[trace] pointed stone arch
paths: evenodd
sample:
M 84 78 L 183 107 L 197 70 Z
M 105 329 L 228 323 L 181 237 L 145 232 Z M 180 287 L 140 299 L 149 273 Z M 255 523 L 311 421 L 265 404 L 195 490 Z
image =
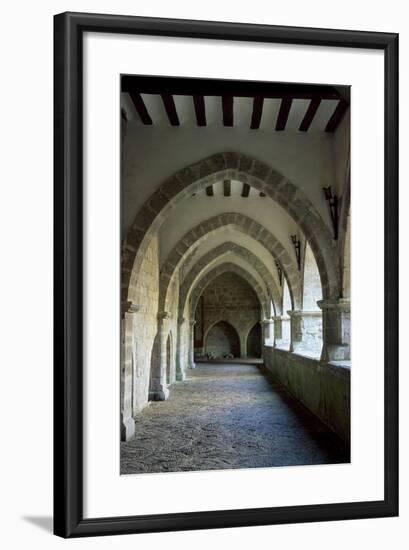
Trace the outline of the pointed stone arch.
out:
M 256 357 L 258 358 L 262 356 L 262 332 L 261 323 L 256 323 L 250 329 L 246 337 L 246 353 L 247 357 Z
M 200 276 L 203 270 L 214 261 L 231 252 L 241 257 L 254 267 L 262 279 L 272 298 L 274 310 L 274 314 L 281 314 L 281 293 L 276 284 L 271 274 L 266 266 L 258 257 L 245 247 L 232 242 L 226 242 L 211 250 L 196 262 L 189 272 L 181 287 L 179 294 L 179 317 L 182 317 L 189 294 L 193 286 Z
M 216 267 L 207 273 L 198 281 L 191 294 L 189 302 L 190 306 L 190 316 L 193 318 L 199 298 L 208 285 L 217 277 L 227 272 L 235 273 L 245 280 L 253 289 L 259 301 L 262 314 L 264 318 L 269 316 L 269 299 L 268 297 L 258 283 L 250 273 L 238 265 L 228 262 L 227 262 Z
M 174 370 L 173 363 L 173 338 L 172 331 L 169 331 L 166 340 L 166 382 L 168 386 L 172 383 L 173 371 Z
M 305 249 L 303 265 L 303 289 L 302 310 L 311 311 L 320 310 L 317 304 L 319 300 L 322 300 L 322 291 L 319 279 L 318 269 L 310 247 L 307 242 Z
M 271 274 L 266 266 L 258 257 L 245 247 L 231 242 L 227 242 L 218 246 L 199 259 L 189 272 L 180 289 L 179 296 L 179 317 L 183 317 L 183 313 L 191 290 L 205 268 L 209 266 L 211 263 L 232 252 L 245 260 L 255 269 L 262 279 L 272 299 L 274 310 L 274 314 L 278 315 L 277 311 L 281 313 L 281 294 Z
M 237 339 L 237 349 L 238 353 L 233 355 L 240 356 L 240 329 L 234 325 L 236 324 L 231 320 L 227 320 L 221 317 L 208 326 L 205 333 L 203 337 L 205 351 L 206 351 L 208 340 L 209 333 L 218 325 L 222 323 L 226 324 L 230 326 L 234 332 Z
M 134 221 L 128 232 L 123 244 L 121 274 L 121 297 L 123 302 L 132 301 L 132 295 L 138 279 L 139 268 L 151 238 L 160 226 L 169 210 L 190 194 L 197 192 L 209 185 L 224 178 L 234 179 L 252 186 L 277 202 L 294 220 L 300 227 L 309 243 L 314 254 L 319 270 L 324 298 L 338 298 L 341 292 L 338 268 L 339 260 L 334 242 L 328 228 L 308 197 L 290 181 L 267 164 L 249 156 L 233 152 L 221 152 L 185 167 L 166 180 L 151 196 L 135 217 Z
M 168 291 L 173 276 L 175 272 L 194 247 L 196 247 L 217 231 L 228 226 L 233 227 L 238 231 L 250 236 L 259 242 L 280 264 L 289 286 L 293 307 L 300 307 L 301 299 L 301 285 L 300 274 L 295 263 L 281 243 L 264 227 L 251 218 L 243 214 L 233 212 L 220 214 L 202 222 L 186 233 L 179 241 L 168 255 L 161 269 L 159 291 L 159 311 L 166 311 L 166 306 Z

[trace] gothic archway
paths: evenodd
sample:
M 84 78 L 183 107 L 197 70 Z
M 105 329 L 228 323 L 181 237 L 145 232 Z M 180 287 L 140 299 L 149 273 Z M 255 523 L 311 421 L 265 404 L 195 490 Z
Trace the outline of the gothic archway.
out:
M 182 237 L 168 255 L 161 269 L 160 282 L 159 311 L 166 311 L 166 305 L 168 289 L 175 272 L 194 247 L 205 241 L 208 236 L 232 226 L 238 231 L 252 237 L 265 247 L 280 264 L 288 284 L 292 302 L 296 308 L 301 306 L 301 287 L 300 274 L 294 261 L 282 245 L 267 229 L 251 218 L 242 214 L 232 212 L 219 215 L 200 223 Z
M 261 347 L 262 339 L 262 334 L 261 327 L 260 323 L 256 323 L 252 328 L 249 333 L 247 337 L 247 357 L 256 358 L 260 358 L 262 354 L 262 345 Z
M 172 349 L 172 340 L 171 333 L 169 333 L 166 342 L 166 382 L 169 386 L 172 382 Z
M 324 298 L 338 298 L 341 294 L 338 270 L 339 261 L 331 233 L 312 203 L 296 186 L 273 168 L 258 160 L 239 153 L 227 152 L 216 154 L 182 169 L 169 178 L 156 190 L 138 213 L 123 243 L 121 285 L 123 302 L 132 301 L 133 291 L 137 282 L 140 264 L 152 236 L 161 224 L 167 211 L 189 194 L 200 190 L 224 177 L 233 178 L 241 182 L 249 184 L 277 202 L 295 221 L 299 225 L 310 245 L 315 257 L 319 270 Z
M 207 273 L 198 281 L 191 294 L 189 302 L 191 315 L 193 316 L 196 309 L 199 298 L 205 289 L 215 278 L 224 273 L 229 272 L 235 273 L 248 282 L 254 291 L 259 301 L 262 313 L 264 317 L 269 317 L 269 302 L 268 298 L 251 274 L 239 266 L 231 263 L 225 263 L 215 268 Z
M 205 353 L 211 358 L 240 357 L 240 339 L 238 333 L 231 323 L 221 320 L 212 325 L 205 336 Z
M 183 317 L 184 309 L 190 293 L 195 284 L 198 280 L 203 270 L 208 267 L 211 263 L 229 253 L 234 253 L 246 260 L 249 264 L 253 266 L 262 279 L 272 298 L 274 313 L 281 312 L 281 293 L 276 284 L 270 272 L 263 262 L 254 254 L 246 248 L 231 242 L 227 242 L 213 249 L 202 257 L 192 268 L 183 282 L 179 296 L 179 317 Z

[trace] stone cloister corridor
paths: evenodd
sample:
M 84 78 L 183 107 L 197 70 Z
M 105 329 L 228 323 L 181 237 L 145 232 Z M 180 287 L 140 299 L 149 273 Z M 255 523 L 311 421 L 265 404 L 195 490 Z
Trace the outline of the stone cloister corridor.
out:
M 350 378 L 351 374 L 349 88 L 344 87 L 124 75 L 121 82 L 121 256 L 120 424 L 122 473 L 338 463 L 350 458 Z
M 156 472 L 183 471 L 338 463 L 349 461 L 341 443 L 327 427 L 290 396 L 284 389 L 271 378 L 261 364 L 252 361 L 239 363 L 233 360 L 228 362 L 208 363 L 198 363 L 196 369 L 191 371 L 187 380 L 177 385 L 165 403 L 153 403 L 137 417 L 135 438 L 127 443 L 122 443 L 121 460 L 121 474 Z

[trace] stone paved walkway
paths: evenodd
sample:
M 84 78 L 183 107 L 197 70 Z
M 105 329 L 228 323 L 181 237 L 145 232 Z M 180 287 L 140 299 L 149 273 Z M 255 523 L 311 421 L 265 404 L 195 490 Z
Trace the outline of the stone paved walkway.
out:
M 197 369 L 188 371 L 188 380 L 174 384 L 171 388 L 169 401 L 163 402 L 153 402 L 138 415 L 136 422 L 136 435 L 132 441 L 121 443 L 121 474 L 243 468 L 338 463 L 347 461 L 337 447 L 336 441 L 326 427 L 295 401 L 277 384 L 272 381 L 262 365 L 231 363 L 197 363 Z

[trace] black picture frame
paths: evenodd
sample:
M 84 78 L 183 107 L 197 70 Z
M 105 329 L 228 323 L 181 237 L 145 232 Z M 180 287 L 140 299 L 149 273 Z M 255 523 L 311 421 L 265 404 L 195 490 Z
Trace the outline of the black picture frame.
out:
M 81 13 L 63 13 L 54 17 L 54 256 L 55 260 L 54 275 L 54 533 L 62 537 L 74 537 L 179 530 L 183 530 L 382 517 L 398 515 L 398 34 L 384 33 L 258 25 L 216 22 L 164 19 Z M 83 160 L 82 39 L 85 31 L 226 40 L 375 49 L 384 51 L 385 69 L 385 172 L 384 176 L 385 210 L 385 296 L 384 419 L 384 500 L 342 503 L 135 516 L 83 519 L 83 445 L 83 386 L 82 382 L 83 354 L 83 197 L 82 174 Z

